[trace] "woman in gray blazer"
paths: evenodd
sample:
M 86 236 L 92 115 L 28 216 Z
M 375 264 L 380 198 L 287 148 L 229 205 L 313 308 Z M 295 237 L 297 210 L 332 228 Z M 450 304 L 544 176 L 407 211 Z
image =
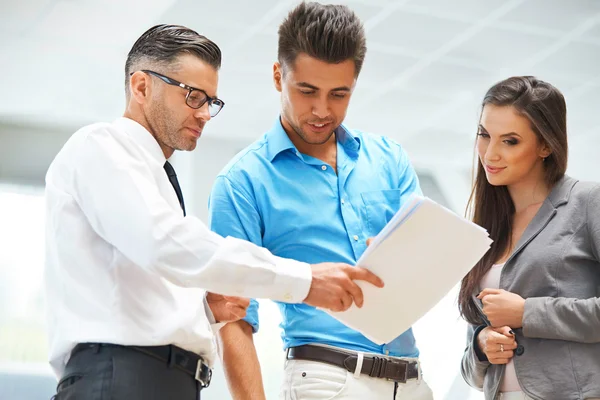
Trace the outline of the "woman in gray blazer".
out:
M 474 222 L 487 229 L 494 242 L 488 252 L 463 279 L 459 297 L 460 314 L 469 322 L 468 343 L 462 361 L 462 375 L 469 385 L 484 391 L 486 399 L 522 399 L 567 400 L 600 398 L 600 184 L 579 181 L 565 175 L 567 160 L 566 106 L 562 93 L 551 85 L 533 77 L 513 77 L 498 83 L 489 89 L 484 99 L 477 137 L 478 166 L 469 208 Z

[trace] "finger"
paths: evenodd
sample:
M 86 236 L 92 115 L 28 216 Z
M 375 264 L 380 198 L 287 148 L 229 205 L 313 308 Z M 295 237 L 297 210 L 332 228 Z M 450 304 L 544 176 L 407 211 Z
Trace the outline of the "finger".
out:
M 364 268 L 358 267 L 348 267 L 347 273 L 350 278 L 354 280 L 360 280 L 368 282 L 374 285 L 374 286 L 382 288 L 384 286 L 384 282 L 376 275 L 372 272 Z
M 250 299 L 242 297 L 230 296 L 225 296 L 226 301 L 237 305 L 241 307 L 247 308 L 250 304 Z
M 518 345 L 515 341 L 514 343 L 508 344 L 503 344 L 503 345 L 505 352 L 507 351 L 511 351 L 516 349 Z
M 508 360 L 512 358 L 514 354 L 512 350 L 506 350 L 506 349 L 502 352 L 497 352 L 496 355 L 498 359 L 504 359 Z
M 496 332 L 502 334 L 508 337 L 514 337 L 514 333 L 511 328 L 512 327 L 506 326 L 500 326 L 502 327 L 491 328 Z
M 486 288 L 484 289 L 483 289 L 477 297 L 479 299 L 481 299 L 486 296 L 490 294 L 498 294 L 502 293 L 502 289 Z
M 332 287 L 332 289 L 322 307 L 326 308 L 334 312 L 338 312 L 342 311 L 343 306 L 343 302 L 342 298 L 344 294 L 344 290 L 338 286 Z
M 366 241 L 367 246 L 370 246 L 371 242 L 372 244 L 373 238 L 368 238 Z
M 233 320 L 238 320 L 244 318 L 246 315 L 246 309 L 238 306 L 232 303 L 228 303 L 227 302 L 226 307 L 232 316 L 234 316 Z
M 497 353 L 503 353 L 501 354 L 507 353 L 513 349 L 512 346 L 513 345 L 500 343 L 498 344 L 493 345 L 491 350 Z
M 501 347 L 500 346 L 506 350 L 511 350 L 517 348 L 517 342 L 513 338 L 507 337 L 502 335 L 502 337 L 497 339 L 498 340 L 488 338 L 488 342 L 486 342 L 486 346 L 493 351 L 500 351 Z
M 349 293 L 350 292 L 346 292 L 346 294 L 341 297 L 342 306 L 342 310 L 340 311 L 345 311 L 349 308 L 350 308 L 353 302 L 352 297 Z
M 363 293 L 361 289 L 355 282 L 350 279 L 348 279 L 348 281 L 344 287 L 348 293 L 352 296 L 354 302 L 359 308 L 362 307 L 362 306 L 364 302 L 364 298 Z
M 330 306 L 331 311 L 338 312 L 340 312 L 345 311 L 343 303 L 343 299 L 339 298 L 333 303 L 331 307 Z
M 221 295 L 210 292 L 206 292 L 206 300 L 210 302 L 217 300 L 222 297 Z
M 500 344 L 504 345 L 505 347 L 508 345 L 512 345 L 516 343 L 514 337 L 510 336 L 506 336 L 502 334 L 497 334 L 497 336 L 494 336 L 494 342 L 499 345 Z
M 242 307 L 236 304 L 232 303 L 227 303 L 226 307 L 229 311 L 230 312 L 240 316 L 239 318 L 243 318 L 245 317 L 247 312 L 248 312 L 248 307 Z
M 495 357 L 490 359 L 488 356 L 488 360 L 489 360 L 491 364 L 507 364 L 509 361 L 509 359 L 501 358 L 497 358 Z
M 480 299 L 484 307 L 485 308 L 491 304 L 492 303 L 492 299 L 493 295 L 487 294 L 489 295 L 481 296 Z
M 500 351 L 502 347 L 505 350 L 511 350 L 516 348 L 517 344 L 513 338 L 504 336 L 505 335 L 496 334 L 499 336 L 495 337 L 489 334 L 485 346 L 492 351 Z
M 496 304 L 498 296 L 500 295 L 496 294 L 488 294 L 481 297 L 481 301 L 484 307 L 488 307 L 493 305 Z
M 331 307 L 331 310 L 335 312 L 341 312 L 346 311 L 348 307 L 346 305 L 347 301 L 344 296 L 339 296 L 334 302 Z

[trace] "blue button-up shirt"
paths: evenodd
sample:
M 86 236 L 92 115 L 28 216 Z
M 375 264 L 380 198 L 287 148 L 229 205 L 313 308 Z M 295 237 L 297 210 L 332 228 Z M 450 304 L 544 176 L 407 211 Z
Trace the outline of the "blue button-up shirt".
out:
M 366 248 L 366 238 L 375 237 L 412 193 L 420 193 L 418 180 L 406 154 L 399 145 L 387 138 L 348 129 L 342 125 L 335 132 L 337 140 L 337 175 L 331 166 L 316 158 L 300 153 L 290 140 L 278 119 L 270 131 L 231 160 L 216 179 L 209 202 L 210 228 L 221 235 L 241 238 L 267 248 L 275 255 L 298 260 L 313 264 L 323 262 L 342 262 L 354 265 Z M 311 343 L 325 344 L 358 351 L 416 358 L 419 354 L 411 328 L 388 344 L 378 345 L 319 309 L 303 304 L 278 303 L 282 316 L 282 337 L 285 348 Z M 256 331 L 258 327 L 258 303 L 253 299 L 245 319 Z M 394 318 L 402 313 L 403 309 L 390 309 L 383 303 L 380 310 L 382 318 Z M 399 264 L 403 260 L 389 260 Z

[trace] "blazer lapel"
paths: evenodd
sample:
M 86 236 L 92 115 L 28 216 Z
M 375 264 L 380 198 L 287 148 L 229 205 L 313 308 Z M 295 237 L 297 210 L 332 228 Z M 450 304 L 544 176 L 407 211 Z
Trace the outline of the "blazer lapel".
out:
M 512 253 L 506 261 L 507 264 L 514 257 L 543 230 L 555 215 L 557 211 L 549 200 L 546 199 L 531 222 L 528 225 Z
M 519 254 L 548 224 L 556 214 L 558 207 L 568 202 L 571 191 L 577 180 L 576 180 L 565 175 L 555 186 L 550 193 L 534 217 L 525 230 L 511 255 L 507 259 L 506 263 L 510 262 L 512 258 Z

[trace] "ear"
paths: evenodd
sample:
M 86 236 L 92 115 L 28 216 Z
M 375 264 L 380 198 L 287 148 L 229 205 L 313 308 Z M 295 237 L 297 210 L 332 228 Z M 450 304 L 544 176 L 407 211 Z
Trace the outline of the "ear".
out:
M 552 152 L 552 151 L 545 141 L 544 143 L 542 143 L 538 152 L 538 155 L 543 159 L 547 158 Z
M 273 80 L 275 87 L 278 92 L 282 92 L 282 84 L 283 70 L 281 65 L 279 62 L 275 62 L 273 66 Z
M 151 92 L 151 84 L 150 77 L 145 73 L 141 71 L 136 71 L 130 78 L 130 90 L 131 98 L 136 102 L 140 104 L 144 104 L 150 96 Z

